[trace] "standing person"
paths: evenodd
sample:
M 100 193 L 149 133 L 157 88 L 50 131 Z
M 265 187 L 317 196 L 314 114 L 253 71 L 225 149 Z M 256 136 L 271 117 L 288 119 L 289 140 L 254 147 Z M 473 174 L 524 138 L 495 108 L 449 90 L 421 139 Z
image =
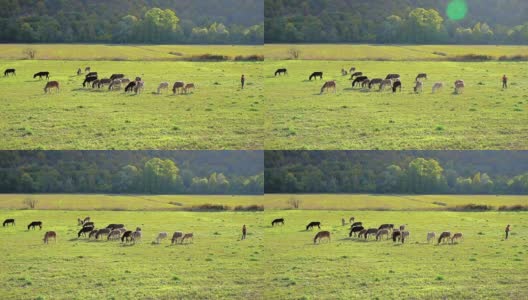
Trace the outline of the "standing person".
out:
M 502 86 L 503 90 L 505 88 L 507 88 L 507 83 L 508 79 L 506 75 L 504 74 L 502 78 Z
M 242 73 L 241 80 L 241 88 L 244 89 L 245 79 L 244 73 L 243 75 Z
M 510 228 L 510 224 L 509 223 L 505 229 L 505 238 L 507 241 L 509 234 Z
M 247 231 L 246 229 L 246 225 L 244 224 L 242 228 L 242 240 L 245 240 Z

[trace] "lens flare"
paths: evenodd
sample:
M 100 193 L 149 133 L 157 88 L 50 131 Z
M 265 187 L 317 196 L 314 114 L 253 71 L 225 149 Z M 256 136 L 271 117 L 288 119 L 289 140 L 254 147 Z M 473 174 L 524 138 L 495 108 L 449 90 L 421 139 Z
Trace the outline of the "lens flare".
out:
M 453 0 L 448 4 L 446 12 L 447 17 L 451 20 L 459 20 L 463 19 L 466 15 L 468 10 L 468 8 L 467 4 L 465 0 Z

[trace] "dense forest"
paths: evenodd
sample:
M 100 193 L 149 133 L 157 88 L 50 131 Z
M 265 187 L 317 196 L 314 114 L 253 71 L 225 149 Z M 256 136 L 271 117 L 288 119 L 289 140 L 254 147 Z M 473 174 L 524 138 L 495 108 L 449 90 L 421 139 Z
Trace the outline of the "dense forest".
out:
M 528 194 L 528 151 L 265 151 L 265 193 L 405 193 L 428 194 Z
M 263 162 L 263 151 L 0 151 L 0 193 L 137 193 L 160 194 L 262 194 L 264 185 Z
M 373 43 L 424 43 L 428 44 L 441 43 L 466 44 L 528 44 L 528 1 L 524 0 L 400 0 L 396 1 L 378 0 L 361 1 L 351 0 L 265 0 L 265 43 L 316 43 L 335 42 L 339 43 L 350 42 Z
M 180 0 L 114 0 L 110 1 L 94 0 L 3 0 L 0 12 L 0 42 L 77 43 L 207 43 L 224 44 L 261 44 L 264 38 L 263 17 L 263 2 L 259 0 L 228 0 L 206 1 Z

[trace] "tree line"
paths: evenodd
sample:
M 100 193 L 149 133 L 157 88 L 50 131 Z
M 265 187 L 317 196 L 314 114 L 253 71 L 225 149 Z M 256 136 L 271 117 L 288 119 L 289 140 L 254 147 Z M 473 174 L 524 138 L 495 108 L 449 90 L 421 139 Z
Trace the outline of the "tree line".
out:
M 265 0 L 265 43 L 328 43 L 332 42 L 391 43 L 448 44 L 528 44 L 528 22 L 525 16 L 528 11 L 528 1 L 518 0 L 414 0 L 388 1 L 381 0 L 361 1 L 336 0 Z M 468 13 L 463 15 L 465 7 Z
M 2 151 L 0 155 L 0 193 L 137 193 L 160 194 L 263 194 L 264 176 L 262 169 L 262 157 L 258 152 L 244 151 L 203 151 L 161 152 L 153 151 Z
M 466 153 L 455 151 L 398 151 L 394 153 L 382 151 L 355 151 L 305 152 L 274 151 L 276 152 L 266 152 L 265 163 L 265 193 L 403 193 L 426 194 L 528 194 L 528 152 L 506 151 L 511 153 L 488 151 L 470 151 Z
M 192 1 L 188 0 L 143 0 L 85 1 L 69 0 L 35 1 L 7 0 L 2 2 L 2 9 L 0 13 L 0 42 L 27 43 L 141 43 L 158 44 L 162 43 L 233 44 L 262 44 L 264 37 L 264 31 L 261 1 L 251 0 Z

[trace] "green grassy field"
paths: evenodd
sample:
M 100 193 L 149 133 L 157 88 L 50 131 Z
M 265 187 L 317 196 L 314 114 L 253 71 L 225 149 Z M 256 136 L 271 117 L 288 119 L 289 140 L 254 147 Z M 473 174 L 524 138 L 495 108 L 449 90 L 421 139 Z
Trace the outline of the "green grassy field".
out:
M 365 44 L 300 44 L 296 45 L 288 44 L 268 44 L 264 46 L 266 60 L 280 60 L 292 58 L 288 52 L 292 48 L 300 50 L 300 59 L 307 60 L 394 60 L 398 61 L 405 60 L 445 60 L 460 56 L 472 54 L 492 56 L 495 60 L 502 56 L 526 55 L 528 52 L 528 46 L 463 45 L 387 45 Z
M 17 76 L 1 77 L 2 92 L 0 96 L 0 131 L 0 149 L 58 149 L 62 150 L 77 149 L 87 150 L 100 149 L 176 149 L 180 150 L 187 149 L 262 149 L 264 106 L 264 96 L 261 70 L 263 63 L 247 62 L 200 62 L 96 61 L 14 60 L 0 60 L 0 68 L 16 68 Z M 122 91 L 96 90 L 82 87 L 84 76 L 76 76 L 76 68 L 89 66 L 102 77 L 108 77 L 114 73 L 123 73 L 130 78 L 141 76 L 145 82 L 144 94 L 126 94 Z M 178 80 L 195 83 L 196 88 L 192 94 L 172 96 L 172 91 L 158 95 L 156 90 L 160 82 L 173 82 Z M 61 86 L 60 94 L 44 94 L 45 80 L 32 79 L 33 74 L 42 70 L 50 71 L 51 80 L 58 80 Z M 246 89 L 240 90 L 240 74 L 246 74 Z
M 381 149 L 385 150 L 418 149 L 422 150 L 465 149 L 525 149 L 528 145 L 528 62 L 494 62 L 472 63 L 467 62 L 351 61 L 318 61 L 296 60 L 280 61 L 267 61 L 264 67 L 266 104 L 265 130 L 268 134 L 265 140 L 265 146 L 267 150 L 290 149 L 350 150 L 359 149 L 364 150 Z M 349 69 L 352 65 L 371 78 L 384 77 L 389 73 L 400 73 L 403 86 L 402 93 L 368 91 L 351 87 L 351 81 L 340 73 L 341 68 Z M 337 80 L 337 93 L 319 95 L 323 80 L 307 80 L 313 71 L 323 71 L 325 80 Z M 412 89 L 415 76 L 421 72 L 427 72 L 429 79 L 425 82 L 423 94 L 415 94 Z M 462 95 L 453 94 L 453 82 L 457 79 L 464 79 L 466 87 Z M 501 78 L 503 74 L 508 74 L 510 89 L 501 90 Z M 433 95 L 431 89 L 434 82 L 444 82 L 445 88 Z M 273 77 L 274 71 L 279 68 L 287 68 L 289 76 Z
M 209 54 L 216 54 L 229 56 L 232 58 L 239 55 L 246 56 L 256 54 L 263 54 L 263 46 L 202 45 L 198 46 L 192 45 L 116 45 L 94 44 L 0 44 L 0 59 L 26 59 L 23 49 L 30 48 L 36 50 L 36 59 L 67 60 L 138 60 L 142 61 L 147 60 L 177 60 L 186 59 L 196 55 Z
M 188 299 L 192 298 L 267 299 L 320 299 L 339 298 L 362 299 L 468 299 L 472 298 L 521 299 L 528 291 L 528 234 L 528 212 L 474 212 L 412 211 L 434 207 L 430 203 L 440 201 L 453 205 L 460 203 L 474 203 L 494 205 L 526 204 L 526 197 L 502 196 L 418 196 L 322 195 L 294 195 L 303 201 L 300 210 L 280 209 L 292 195 L 267 195 L 263 197 L 187 196 L 32 195 L 45 210 L 15 210 L 26 195 L 3 195 L 0 199 L 0 219 L 16 218 L 17 226 L 0 228 L 0 251 L 4 254 L 0 264 L 0 294 L 9 299 L 69 299 L 73 298 L 100 299 Z M 104 227 L 110 223 L 124 223 L 127 228 L 142 227 L 143 240 L 135 245 L 124 245 L 119 242 L 78 239 L 76 219 L 91 216 L 97 227 Z M 352 216 L 368 227 L 376 227 L 383 223 L 406 224 L 412 237 L 403 244 L 386 241 L 366 241 L 348 237 L 348 226 L 341 226 L 341 219 Z M 204 203 L 245 204 L 259 201 L 268 208 L 264 212 L 110 211 L 117 209 L 137 209 L 144 204 L 147 210 L 164 209 L 169 201 L 180 201 L 185 205 Z M 194 244 L 170 246 L 167 239 L 159 245 L 153 243 L 158 232 L 165 231 L 171 233 L 176 230 L 195 233 Z M 432 231 L 439 233 L 445 230 L 464 233 L 464 240 L 454 245 L 435 245 L 426 243 L 426 233 Z M 313 237 L 317 230 L 304 231 L 309 221 L 322 221 L 322 230 L 332 231 L 332 242 L 313 245 Z M 59 241 L 44 245 L 42 239 L 45 230 L 55 230 Z M 27 231 L 25 226 L 36 219 L 44 222 L 43 230 Z M 502 235 L 506 224 L 512 224 L 511 238 L 505 242 Z M 240 242 L 240 229 L 244 223 L 248 226 L 248 239 Z M 286 218 L 285 226 L 271 227 L 270 222 L 279 217 Z M 368 202 L 371 210 L 386 207 L 399 211 L 368 211 Z M 98 210 L 83 210 L 92 205 Z M 347 206 L 335 206 L 347 202 Z M 419 205 L 409 207 L 411 202 Z
M 0 211 L 1 218 L 12 217 L 18 222 L 15 227 L 3 228 L 0 237 L 0 250 L 4 254 L 0 264 L 0 293 L 4 299 L 188 299 L 223 298 L 236 299 L 259 298 L 264 286 L 260 271 L 264 261 L 263 236 L 261 228 L 254 224 L 261 224 L 262 213 L 199 213 L 177 212 L 101 212 L 71 211 Z M 143 241 L 135 245 L 124 245 L 116 241 L 90 241 L 85 238 L 76 238 L 79 228 L 76 224 L 77 217 L 82 217 L 89 214 L 98 227 L 104 227 L 108 224 L 122 222 L 129 228 L 142 227 Z M 172 232 L 181 231 L 194 233 L 194 243 L 170 246 L 170 240 L 164 240 L 162 244 L 152 244 L 157 233 L 163 231 Z M 58 243 L 43 244 L 42 240 L 45 230 L 57 231 Z M 44 225 L 43 231 L 26 231 L 25 225 L 35 219 L 41 220 Z M 244 241 L 239 241 L 242 224 L 248 225 L 248 238 Z
M 528 213 L 516 213 L 392 212 L 352 211 L 275 211 L 266 213 L 266 218 L 285 217 L 285 227 L 264 228 L 266 259 L 265 282 L 269 284 L 264 294 L 267 299 L 524 299 L 528 291 L 528 235 Z M 403 244 L 385 240 L 380 241 L 348 238 L 348 226 L 341 226 L 340 219 L 354 216 L 368 227 L 376 227 L 384 223 L 406 224 L 411 238 Z M 464 240 L 455 245 L 439 245 L 427 244 L 426 233 L 432 231 L 438 234 L 444 230 L 464 233 Z M 313 245 L 313 238 L 318 229 L 311 231 L 304 231 L 306 224 L 311 221 L 322 221 L 321 230 L 329 230 L 332 235 L 332 242 Z M 504 241 L 502 234 L 506 224 L 511 224 L 513 229 L 510 240 Z

